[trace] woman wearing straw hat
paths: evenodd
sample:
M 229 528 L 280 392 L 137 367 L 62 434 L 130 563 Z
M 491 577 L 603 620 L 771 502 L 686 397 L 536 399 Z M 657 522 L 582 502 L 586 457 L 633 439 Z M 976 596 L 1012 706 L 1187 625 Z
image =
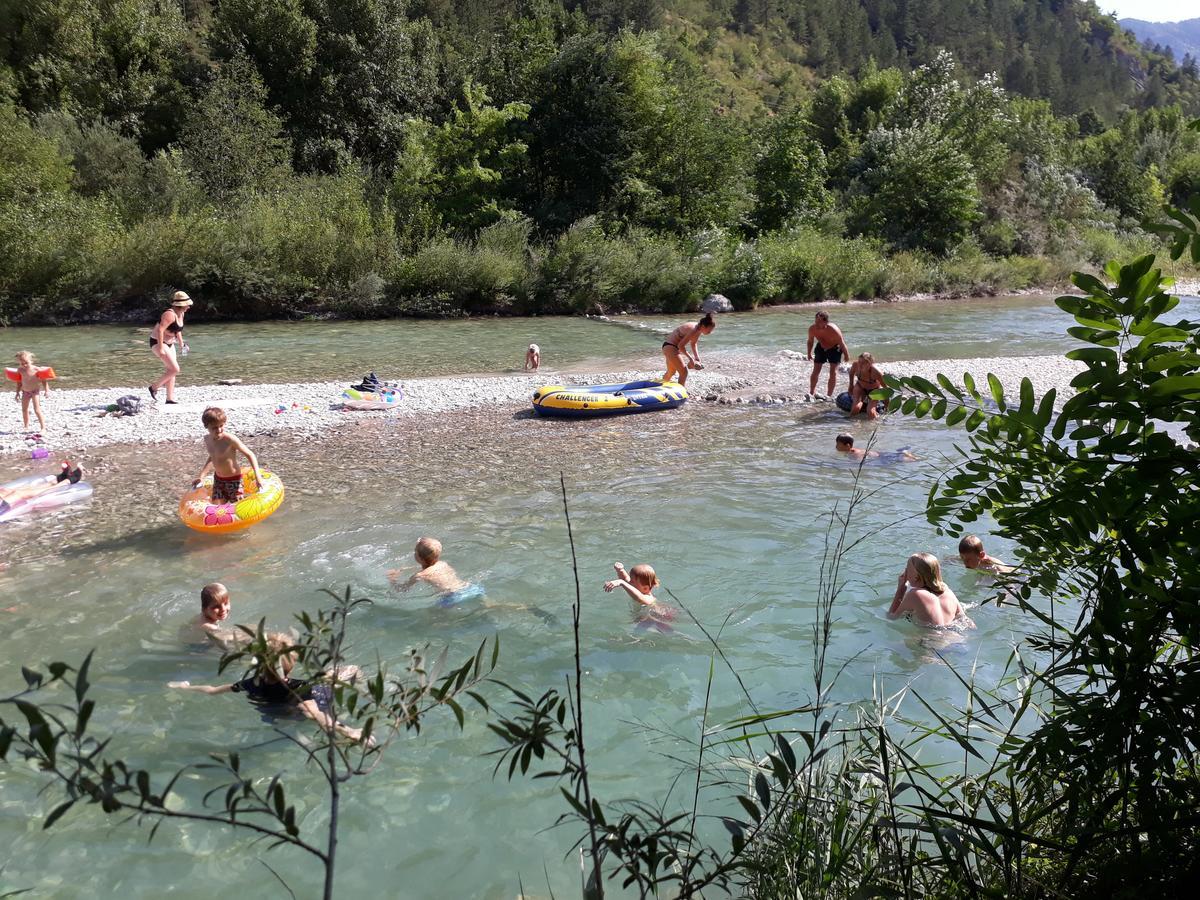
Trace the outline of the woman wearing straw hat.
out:
M 158 322 L 151 332 L 150 345 L 153 352 L 163 362 L 165 370 L 164 375 L 157 381 L 149 386 L 149 393 L 153 399 L 157 399 L 157 393 L 160 388 L 166 387 L 166 403 L 174 405 L 175 380 L 181 370 L 176 356 L 177 346 L 187 349 L 182 334 L 185 314 L 194 303 L 185 291 L 180 290 L 173 294 L 171 308 L 164 311 Z

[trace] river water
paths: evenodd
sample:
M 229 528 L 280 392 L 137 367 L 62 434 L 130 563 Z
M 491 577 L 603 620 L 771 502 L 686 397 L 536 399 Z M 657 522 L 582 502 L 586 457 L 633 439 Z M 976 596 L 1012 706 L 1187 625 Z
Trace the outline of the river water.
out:
M 285 433 L 254 439 L 260 460 L 285 478 L 288 498 L 274 518 L 241 534 L 219 539 L 187 531 L 174 515 L 180 483 L 203 459 L 194 446 L 111 447 L 87 454 L 97 495 L 91 506 L 0 528 L 0 588 L 6 691 L 19 687 L 18 664 L 79 659 L 94 646 L 95 725 L 131 763 L 165 772 L 217 750 L 239 750 L 246 770 L 285 773 L 307 830 L 325 823 L 318 778 L 242 698 L 168 691 L 169 679 L 217 683 L 216 654 L 184 648 L 177 628 L 198 611 L 199 588 L 216 579 L 230 586 L 234 620 L 286 627 L 295 613 L 321 604 L 320 588 L 352 588 L 377 601 L 350 621 L 351 658 L 400 664 L 412 645 L 450 646 L 450 660 L 467 658 L 483 638 L 501 637 L 500 678 L 533 693 L 562 685 L 572 665 L 570 619 L 573 580 L 558 477 L 566 476 L 582 584 L 584 689 L 594 790 L 605 799 L 634 797 L 678 808 L 691 800 L 671 784 L 698 734 L 712 647 L 685 615 L 671 635 L 636 630 L 627 602 L 601 590 L 614 561 L 652 563 L 663 582 L 719 640 L 761 710 L 792 708 L 811 698 L 811 635 L 821 559 L 834 509 L 843 508 L 852 490 L 853 467 L 831 449 L 847 420 L 828 406 L 726 406 L 694 402 L 675 412 L 587 422 L 546 422 L 514 408 L 365 422 L 299 442 Z M 535 896 L 574 896 L 579 888 L 574 827 L 549 828 L 564 807 L 552 781 L 493 779 L 486 715 L 470 709 L 463 733 L 449 716 L 433 716 L 419 735 L 400 737 L 380 771 L 351 784 L 343 807 L 338 884 L 342 896 L 512 898 L 519 881 Z M 881 450 L 913 444 L 923 462 L 863 468 L 872 493 L 850 526 L 863 540 L 842 564 L 846 584 L 835 611 L 830 670 L 846 664 L 835 693 L 843 699 L 868 698 L 877 680 L 889 693 L 911 683 L 932 703 L 959 698 L 957 679 L 932 651 L 993 687 L 1028 622 L 1010 606 L 973 609 L 978 628 L 955 643 L 932 645 L 928 634 L 882 617 L 906 555 L 921 548 L 953 559 L 956 543 L 937 536 L 922 514 L 931 479 L 952 457 L 955 434 L 936 424 L 889 417 L 874 436 Z M 38 799 L 39 778 L 9 771 L 0 782 L 0 839 L 9 847 L 0 890 L 29 887 L 35 896 L 209 897 L 233 891 L 246 898 L 287 896 L 259 859 L 277 868 L 300 898 L 315 895 L 320 872 L 307 858 L 201 824 L 165 824 L 152 844 L 134 824 L 116 825 L 93 811 L 74 810 L 47 832 L 41 826 L 54 794 Z M 237 353 L 247 379 L 282 381 L 351 375 L 370 367 L 391 377 L 518 368 L 524 344 L 535 339 L 555 366 L 612 368 L 655 352 L 652 336 L 633 329 L 567 319 L 424 323 L 303 324 L 195 327 L 185 376 L 202 382 L 208 340 Z M 874 349 L 881 358 L 1049 353 L 1064 350 L 1069 319 L 1042 297 L 834 309 L 852 350 Z M 36 349 L 51 365 L 66 357 L 78 387 L 145 375 L 145 352 L 127 347 L 129 328 L 7 331 L 3 346 Z M 411 562 L 412 545 L 424 533 L 442 539 L 446 560 L 487 591 L 487 602 L 449 610 L 389 590 L 385 570 Z M 800 350 L 811 309 L 724 316 L 704 352 Z M 747 711 L 735 680 L 718 666 L 709 718 L 717 723 Z M 964 602 L 979 603 L 989 592 L 973 573 L 951 564 L 946 578 Z M 28 461 L 0 460 L 0 483 L 27 470 Z M 1003 558 L 1010 548 L 988 537 L 988 551 Z M 863 423 L 850 426 L 864 443 L 873 431 Z

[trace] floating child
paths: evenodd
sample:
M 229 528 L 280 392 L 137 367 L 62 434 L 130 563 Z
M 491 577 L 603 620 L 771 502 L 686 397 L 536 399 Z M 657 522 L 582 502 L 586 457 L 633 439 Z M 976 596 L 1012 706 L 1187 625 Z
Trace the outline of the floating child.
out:
M 7 514 L 20 515 L 22 506 L 53 493 L 66 490 L 79 483 L 83 476 L 82 467 L 77 466 L 73 467 L 68 460 L 62 463 L 62 470 L 56 475 L 48 475 L 43 478 L 31 479 L 23 479 L 11 486 L 0 486 L 0 517 L 8 518 Z
M 838 434 L 835 440 L 835 447 L 838 452 L 848 453 L 853 459 L 883 462 L 884 463 L 918 461 L 918 457 L 911 453 L 910 448 L 906 447 L 893 451 L 881 451 L 860 449 L 854 447 L 854 437 L 848 433 Z
M 618 578 L 604 583 L 604 590 L 609 593 L 619 587 L 636 603 L 635 612 L 637 628 L 652 628 L 662 633 L 671 633 L 671 624 L 676 618 L 676 610 L 672 607 L 659 603 L 651 592 L 661 584 L 654 570 L 649 564 L 635 565 L 632 570 L 627 571 L 621 562 L 615 562 L 614 567 Z
M 448 563 L 441 560 L 442 543 L 433 537 L 421 537 L 415 545 L 414 556 L 421 569 L 401 583 L 400 579 L 403 570 L 398 569 L 390 570 L 387 576 L 397 590 L 404 591 L 420 584 L 426 584 L 438 591 L 437 606 L 452 607 L 468 601 L 481 598 L 484 594 L 483 587 L 462 580 Z
M 188 680 L 168 682 L 170 688 L 194 691 L 210 695 L 229 693 L 243 693 L 251 701 L 262 705 L 292 707 L 314 721 L 326 732 L 339 734 L 355 742 L 362 741 L 362 731 L 337 721 L 333 714 L 333 688 L 327 676 L 307 680 L 291 678 L 296 659 L 296 651 L 288 634 L 273 633 L 266 636 L 266 653 L 262 659 L 256 658 L 253 674 L 238 682 L 219 685 L 192 685 Z M 368 746 L 375 746 L 374 738 L 368 738 Z

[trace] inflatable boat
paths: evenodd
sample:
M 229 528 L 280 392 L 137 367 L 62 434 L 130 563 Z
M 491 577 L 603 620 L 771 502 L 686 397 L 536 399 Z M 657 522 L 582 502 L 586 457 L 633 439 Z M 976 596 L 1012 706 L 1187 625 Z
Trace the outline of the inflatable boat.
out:
M 542 387 L 533 396 L 532 401 L 534 412 L 542 416 L 566 418 L 596 417 L 676 408 L 686 402 L 688 395 L 683 386 L 675 382 L 649 381 L 637 381 L 621 384 L 575 385 L 569 386 L 554 385 Z

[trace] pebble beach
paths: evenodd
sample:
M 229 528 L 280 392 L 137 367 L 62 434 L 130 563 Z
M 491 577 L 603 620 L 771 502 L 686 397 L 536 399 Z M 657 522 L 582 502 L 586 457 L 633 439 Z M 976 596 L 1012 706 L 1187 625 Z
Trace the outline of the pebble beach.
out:
M 400 381 L 405 398 L 395 411 L 347 410 L 341 402 L 346 383 L 328 382 L 230 385 L 179 385 L 177 405 L 151 402 L 144 387 L 54 390 L 42 401 L 48 427 L 40 442 L 55 455 L 115 444 L 154 444 L 173 441 L 199 442 L 204 433 L 199 417 L 206 406 L 220 406 L 228 412 L 231 432 L 245 436 L 291 432 L 308 434 L 373 418 L 439 415 L 480 408 L 528 409 L 533 392 L 545 384 L 594 384 L 660 378 L 661 368 L 563 375 L 547 371 L 536 374 L 418 379 Z M 708 354 L 708 367 L 692 373 L 687 386 L 693 402 L 738 402 L 802 403 L 817 400 L 806 393 L 811 363 L 793 351 L 781 351 L 775 358 L 716 352 Z M 882 364 L 885 374 L 934 376 L 941 371 L 957 381 L 968 371 L 982 385 L 988 373 L 995 373 L 1014 395 L 1022 377 L 1029 377 L 1039 395 L 1054 387 L 1062 398 L 1081 366 L 1060 356 L 908 361 Z M 0 454 L 28 454 L 37 443 L 19 428 L 19 411 L 13 403 L 0 430 Z M 133 416 L 101 415 L 109 404 L 127 394 L 143 400 L 142 412 Z M 845 389 L 845 374 L 839 376 L 839 385 Z

